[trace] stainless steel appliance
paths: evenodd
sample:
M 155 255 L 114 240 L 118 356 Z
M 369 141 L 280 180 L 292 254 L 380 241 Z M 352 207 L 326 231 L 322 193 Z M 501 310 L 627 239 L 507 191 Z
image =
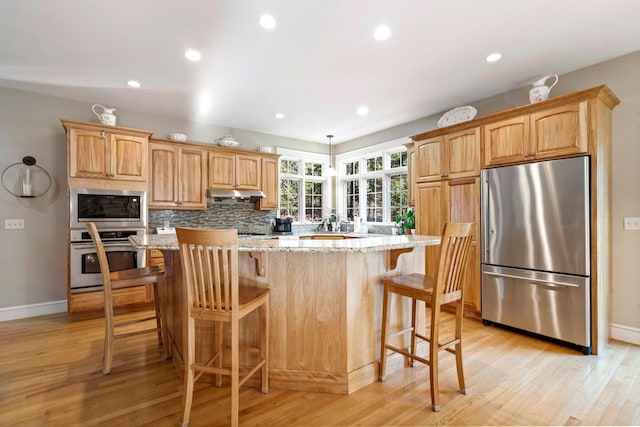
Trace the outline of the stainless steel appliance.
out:
M 274 232 L 282 234 L 283 233 L 291 233 L 292 231 L 291 224 L 292 226 L 292 218 L 288 217 L 289 218 L 276 218 L 275 221 Z
M 576 345 L 586 354 L 591 353 L 590 315 L 590 236 L 589 157 L 580 157 L 493 168 L 482 170 L 482 316 L 485 323 L 497 323 Z
M 99 262 L 94 244 L 89 234 L 86 230 L 70 230 L 70 292 L 75 293 L 102 290 L 102 281 Z M 136 250 L 127 238 L 131 235 L 145 235 L 145 229 L 114 229 L 98 230 L 104 245 L 111 271 L 117 271 L 127 269 L 145 267 L 145 250 Z
M 98 260 L 93 242 L 86 228 L 86 222 L 95 222 L 104 244 L 111 270 L 114 271 L 145 266 L 145 251 L 135 249 L 128 239 L 129 235 L 144 234 L 147 226 L 146 193 L 142 191 L 73 188 L 69 190 L 70 247 L 69 254 L 69 285 L 71 293 L 102 290 L 102 282 Z
M 143 228 L 147 226 L 146 202 L 146 193 L 142 191 L 71 188 L 70 193 L 70 229 L 86 228 L 86 222 L 94 222 L 99 229 L 107 227 L 112 228 L 118 227 L 127 228 Z

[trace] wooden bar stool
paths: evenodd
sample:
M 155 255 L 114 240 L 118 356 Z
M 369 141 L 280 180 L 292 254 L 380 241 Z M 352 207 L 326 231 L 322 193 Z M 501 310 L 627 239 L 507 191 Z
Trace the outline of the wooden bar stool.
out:
M 462 328 L 464 287 L 462 281 L 472 239 L 473 223 L 446 223 L 441 241 L 439 262 L 435 278 L 416 273 L 397 276 L 383 280 L 384 286 L 379 380 L 385 381 L 387 349 L 407 356 L 411 367 L 416 360 L 429 366 L 430 376 L 432 409 L 436 412 L 440 411 L 438 371 L 438 353 L 443 349 L 455 355 L 460 392 L 466 394 L 463 371 L 461 338 Z M 412 302 L 412 319 L 410 327 L 391 333 L 387 333 L 391 293 L 410 298 Z M 454 338 L 444 343 L 439 343 L 439 331 L 441 307 L 456 301 L 455 317 L 456 321 Z M 425 307 L 431 306 L 431 323 L 428 337 L 416 332 L 417 301 L 425 302 Z M 388 337 L 410 333 L 410 349 L 403 349 L 387 344 Z M 429 342 L 429 360 L 416 355 L 416 338 Z
M 104 246 L 96 226 L 93 222 L 87 222 L 87 228 L 96 248 L 103 282 L 105 325 L 104 356 L 102 373 L 107 376 L 111 371 L 115 339 L 146 333 L 156 332 L 158 336 L 158 342 L 163 348 L 165 358 L 169 357 L 167 332 L 164 326 L 164 307 L 162 295 L 162 286 L 164 278 L 164 272 L 157 266 L 123 270 L 111 272 Z M 153 283 L 155 310 L 155 316 L 132 320 L 120 323 L 115 323 L 113 304 L 113 290 L 142 286 Z M 146 323 L 155 319 L 155 327 L 145 327 L 128 332 L 116 333 L 117 328 L 127 327 L 136 324 L 142 324 Z
M 239 285 L 238 273 L 238 253 L 237 230 L 213 230 L 176 228 L 184 277 L 187 288 L 187 303 L 188 311 L 184 369 L 183 414 L 181 426 L 188 427 L 192 403 L 194 384 L 203 373 L 215 373 L 215 386 L 222 385 L 222 375 L 231 377 L 231 426 L 237 426 L 239 417 L 239 389 L 252 375 L 261 369 L 261 393 L 268 393 L 269 301 L 269 289 Z M 259 325 L 259 348 L 241 348 L 258 360 L 251 367 L 240 367 L 240 320 L 258 309 Z M 196 341 L 195 320 L 215 322 L 214 353 L 206 362 L 195 361 Z M 223 325 L 230 327 L 230 366 L 223 366 L 224 359 L 223 348 Z

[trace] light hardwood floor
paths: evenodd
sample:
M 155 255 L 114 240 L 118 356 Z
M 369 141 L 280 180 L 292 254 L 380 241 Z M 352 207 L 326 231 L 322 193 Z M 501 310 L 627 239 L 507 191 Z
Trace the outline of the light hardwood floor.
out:
M 454 356 L 441 354 L 441 413 L 435 413 L 430 410 L 428 368 L 420 364 L 388 374 L 385 383 L 375 383 L 347 396 L 271 389 L 266 396 L 251 384 L 240 389 L 240 424 L 248 426 L 351 426 L 476 425 L 640 425 L 640 347 L 612 341 L 600 356 L 585 356 L 573 349 L 494 327 L 486 327 L 477 321 L 465 319 L 463 340 L 467 396 L 457 393 Z M 155 335 L 133 337 L 117 342 L 112 373 L 106 377 L 100 373 L 103 338 L 103 319 L 68 321 L 65 313 L 0 323 L 0 426 L 176 426 L 180 415 L 182 381 L 172 362 L 163 360 Z M 220 389 L 200 383 L 195 390 L 191 427 L 226 425 L 229 419 L 228 383 Z

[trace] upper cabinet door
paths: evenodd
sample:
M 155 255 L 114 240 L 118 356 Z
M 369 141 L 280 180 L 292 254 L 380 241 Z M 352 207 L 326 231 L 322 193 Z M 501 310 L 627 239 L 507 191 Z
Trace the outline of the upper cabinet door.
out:
M 69 128 L 69 178 L 89 178 L 113 180 L 142 181 L 147 181 L 148 147 L 148 137 L 137 136 L 107 132 L 103 130 L 96 130 Z
M 236 189 L 244 189 L 261 190 L 261 158 L 255 155 L 236 154 Z
M 207 204 L 206 193 L 206 153 L 204 149 L 182 147 L 179 152 L 178 182 L 179 184 L 179 206 L 184 209 L 206 209 Z
M 485 165 L 488 166 L 517 163 L 541 159 L 554 158 L 588 152 L 587 125 L 587 101 L 561 106 L 489 124 L 484 126 L 485 156 Z
M 521 162 L 525 160 L 530 152 L 529 133 L 529 121 L 528 116 L 521 116 L 510 119 L 504 120 L 489 124 L 484 126 L 485 165 L 497 165 Z
M 148 138 L 125 135 L 113 134 L 109 134 L 111 171 L 113 179 L 118 179 L 134 181 L 147 181 L 147 166 L 148 158 L 147 154 L 148 146 Z
M 150 153 L 151 167 L 148 205 L 151 207 L 173 207 L 177 206 L 178 198 L 178 148 L 174 146 L 163 144 L 151 143 L 149 149 Z
M 445 156 L 446 162 L 445 177 L 451 179 L 462 177 L 475 176 L 479 176 L 480 172 L 480 130 L 478 126 L 467 130 L 451 134 L 445 136 Z
M 264 198 L 260 199 L 259 204 L 259 208 L 262 210 L 278 210 L 279 192 L 279 169 L 278 165 L 279 163 L 277 158 L 263 157 L 262 160 L 262 190 L 265 194 Z
M 110 172 L 110 167 L 107 147 L 108 141 L 104 131 L 77 129 L 69 129 L 69 176 L 74 177 L 97 178 L 105 179 L 109 178 Z
M 532 153 L 536 159 L 548 158 L 587 152 L 588 148 L 587 133 L 587 101 L 583 102 L 562 106 L 531 114 L 531 127 Z
M 416 142 L 416 176 L 417 182 L 435 181 L 443 179 L 445 174 L 444 165 L 444 146 L 442 137 L 439 137 Z
M 212 188 L 235 189 L 235 182 L 236 170 L 235 155 L 230 153 L 224 153 L 213 151 L 209 151 L 209 160 L 208 185 Z

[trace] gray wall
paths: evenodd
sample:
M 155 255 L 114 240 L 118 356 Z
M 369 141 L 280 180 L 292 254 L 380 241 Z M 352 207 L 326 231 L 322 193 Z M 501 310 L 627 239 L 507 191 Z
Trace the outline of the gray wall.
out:
M 66 204 L 66 136 L 59 118 L 93 122 L 98 120 L 91 111 L 91 104 L 0 87 L 0 171 L 21 160 L 26 155 L 35 156 L 38 165 L 46 169 L 53 177 L 53 188 L 45 196 L 32 199 L 17 198 L 0 187 L 0 311 L 4 308 L 66 300 L 66 230 L 68 226 Z M 225 127 L 192 122 L 119 109 L 116 113 L 118 117 L 118 125 L 154 131 L 154 136 L 165 138 L 172 132 L 183 132 L 189 134 L 189 140 L 214 144 L 215 139 L 221 138 L 229 129 Z M 255 149 L 262 145 L 268 145 L 315 152 L 328 152 L 328 146 L 322 144 L 240 130 L 230 129 L 234 136 L 244 149 Z M 276 213 L 254 211 L 242 216 L 253 226 L 267 222 Z M 4 219 L 25 219 L 25 230 L 4 230 Z M 227 208 L 223 206 L 210 211 L 209 219 Z M 239 210 L 244 211 L 243 206 L 238 206 Z
M 640 231 L 623 231 L 623 217 L 640 217 L 640 80 L 640 51 L 560 76 L 559 83 L 551 90 L 551 96 L 557 96 L 605 84 L 617 95 L 621 102 L 613 111 L 612 160 L 612 276 L 611 302 L 612 322 L 620 331 L 626 329 L 637 340 L 640 335 L 640 263 L 637 258 L 640 253 Z M 435 129 L 441 113 L 400 126 L 388 129 L 340 144 L 335 152 L 340 153 L 382 142 Z M 470 99 L 468 103 L 478 109 L 477 117 L 528 104 L 528 86 L 514 89 L 487 99 L 476 101 Z
M 66 212 L 65 201 L 66 157 L 64 132 L 58 118 L 94 121 L 89 104 L 0 88 L 0 168 L 18 161 L 25 155 L 34 155 L 40 164 L 52 173 L 57 187 L 45 197 L 32 200 L 17 199 L 0 189 L 0 221 L 9 218 L 25 218 L 25 231 L 0 230 L 0 308 L 65 299 L 66 268 L 65 247 Z M 613 245 L 612 322 L 640 334 L 640 264 L 636 255 L 640 252 L 640 232 L 624 231 L 621 225 L 625 216 L 640 216 L 640 140 L 640 85 L 637 78 L 640 73 L 640 52 L 631 54 L 561 76 L 551 95 L 556 96 L 603 84 L 607 84 L 621 100 L 613 115 L 612 239 Z M 119 125 L 152 130 L 160 137 L 166 137 L 169 132 L 183 131 L 196 141 L 210 142 L 226 133 L 226 128 L 119 110 Z M 335 152 L 340 153 L 434 129 L 439 114 L 336 145 Z M 234 136 L 247 148 L 268 145 L 326 153 L 326 145 L 282 138 L 233 129 Z M 520 87 L 488 99 L 467 101 L 477 108 L 480 116 L 528 103 L 528 87 Z

